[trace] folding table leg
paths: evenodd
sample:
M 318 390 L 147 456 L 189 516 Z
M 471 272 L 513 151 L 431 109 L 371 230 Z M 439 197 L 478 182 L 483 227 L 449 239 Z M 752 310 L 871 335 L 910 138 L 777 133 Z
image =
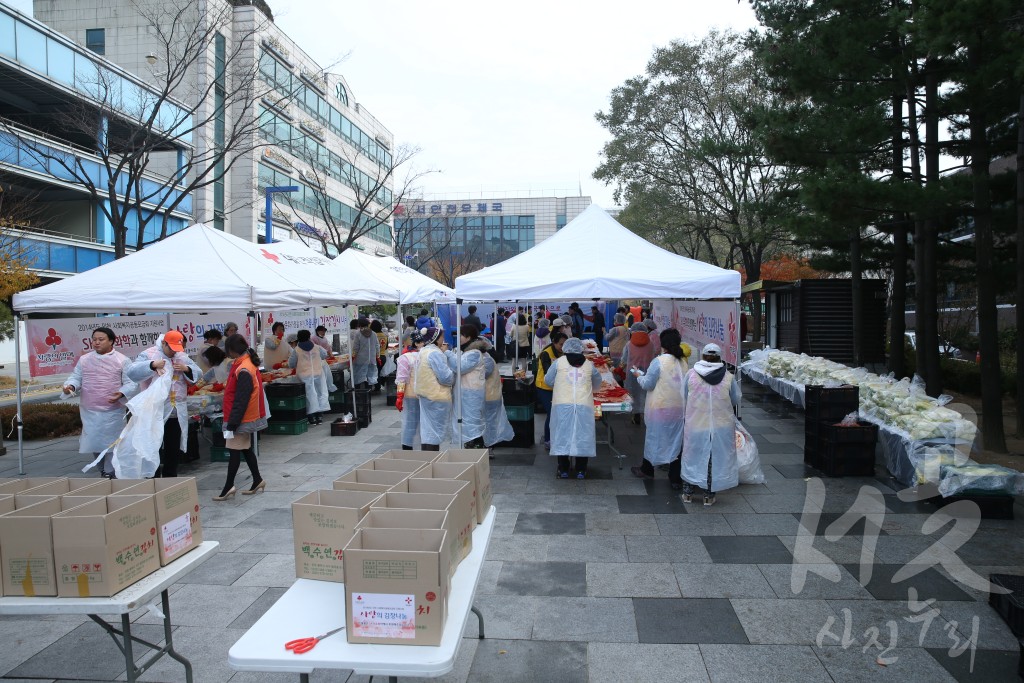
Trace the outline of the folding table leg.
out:
M 166 654 L 183 665 L 185 669 L 186 679 L 187 683 L 193 683 L 193 676 L 192 667 L 190 661 L 175 651 L 173 645 L 172 634 L 171 615 L 169 601 L 169 594 L 166 588 L 161 594 L 162 609 L 164 616 L 164 624 L 165 648 Z
M 126 664 L 126 675 L 128 683 L 136 683 L 136 668 L 134 663 L 132 638 L 130 632 L 131 623 L 129 613 L 121 614 L 123 642 L 123 648 Z
M 484 626 L 484 622 L 482 613 L 478 609 L 474 604 L 471 608 L 472 612 L 477 615 L 479 622 L 479 639 L 485 639 Z

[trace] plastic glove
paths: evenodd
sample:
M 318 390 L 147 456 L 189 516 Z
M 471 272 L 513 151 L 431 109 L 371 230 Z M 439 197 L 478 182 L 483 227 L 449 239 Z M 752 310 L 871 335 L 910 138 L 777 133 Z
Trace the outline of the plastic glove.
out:
M 277 370 L 282 368 L 285 364 L 285 362 L 279 362 L 272 365 L 273 369 Z
M 404 392 L 398 392 L 395 405 L 399 412 L 403 411 Z
M 233 438 L 234 438 L 234 432 L 229 430 L 224 430 L 223 432 L 223 436 L 225 440 L 229 440 Z

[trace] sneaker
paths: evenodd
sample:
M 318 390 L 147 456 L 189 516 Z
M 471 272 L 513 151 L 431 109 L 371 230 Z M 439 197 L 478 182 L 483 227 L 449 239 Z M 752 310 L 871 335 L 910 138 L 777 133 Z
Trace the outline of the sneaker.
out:
M 716 496 L 714 493 L 704 494 L 703 503 L 704 507 L 711 507 L 716 501 Z
M 544 446 L 546 450 L 550 450 L 551 445 L 549 440 L 545 441 L 544 442 Z
M 556 477 L 562 479 L 568 479 L 570 474 L 566 471 L 559 471 L 556 473 Z
M 681 498 L 682 502 L 687 504 L 692 503 L 692 493 L 688 493 L 684 492 L 681 496 Z
M 321 425 L 322 423 L 322 416 L 318 415 L 317 414 L 315 424 L 317 425 Z
M 316 422 L 316 418 L 313 416 L 308 416 L 307 418 L 308 424 L 312 426 L 317 424 Z
M 649 475 L 644 472 L 641 467 L 637 466 L 632 466 L 630 469 L 631 472 L 635 477 L 648 480 L 654 479 L 653 475 Z
M 577 472 L 576 477 L 579 480 L 584 480 L 585 478 L 585 472 L 581 471 Z

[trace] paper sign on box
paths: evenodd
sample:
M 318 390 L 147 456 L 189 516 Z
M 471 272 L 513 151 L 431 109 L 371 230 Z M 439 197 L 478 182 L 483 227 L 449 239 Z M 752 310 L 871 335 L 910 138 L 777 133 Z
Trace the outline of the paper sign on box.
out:
M 158 538 L 160 565 L 165 566 L 202 543 L 203 535 L 197 485 L 195 477 L 176 477 L 143 480 L 122 488 L 118 495 L 153 495 L 157 525 L 160 531 Z M 187 514 L 188 530 L 184 529 L 182 520 Z M 112 487 L 119 480 L 113 480 Z

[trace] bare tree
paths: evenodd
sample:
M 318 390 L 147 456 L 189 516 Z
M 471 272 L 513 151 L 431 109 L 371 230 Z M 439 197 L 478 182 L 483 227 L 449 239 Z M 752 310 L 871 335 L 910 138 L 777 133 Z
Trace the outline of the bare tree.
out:
M 418 183 L 434 170 L 418 168 L 412 161 L 422 150 L 412 145 L 399 145 L 392 154 L 389 163 L 368 161 L 360 158 L 355 150 L 347 147 L 338 154 L 321 145 L 308 135 L 295 135 L 291 140 L 277 140 L 277 145 L 284 147 L 306 167 L 299 170 L 309 191 L 300 199 L 287 194 L 285 200 L 293 211 L 311 215 L 323 228 L 297 234 L 306 244 L 317 243 L 324 253 L 341 253 L 355 244 L 359 239 L 372 233 L 382 236 L 393 246 L 394 233 L 391 223 L 397 209 L 411 196 L 419 193 Z M 348 188 L 353 198 L 351 207 L 335 198 L 329 188 L 332 182 L 340 183 Z
M 169 213 L 180 208 L 190 193 L 225 179 L 233 166 L 266 144 L 257 135 L 256 104 L 262 101 L 284 107 L 293 94 L 288 87 L 261 76 L 255 41 L 268 20 L 254 11 L 255 22 L 247 26 L 234 22 L 231 3 L 195 3 L 188 0 L 170 0 L 160 3 L 139 0 L 131 4 L 156 46 L 152 73 L 145 79 L 150 89 L 94 63 L 84 67 L 76 61 L 75 87 L 89 96 L 57 116 L 62 138 L 75 140 L 88 147 L 84 154 L 53 143 L 44 136 L 20 136 L 23 150 L 53 172 L 83 187 L 113 228 L 115 257 L 123 257 L 129 244 L 140 250 L 147 242 L 144 236 L 152 222 L 156 241 L 167 236 Z M 214 57 L 213 45 L 224 45 L 224 60 Z
M 429 216 L 416 217 L 408 215 L 408 205 L 403 205 L 395 214 L 395 223 L 393 227 L 393 238 L 395 257 L 405 261 L 412 257 L 417 269 L 423 272 L 429 268 L 429 264 L 451 247 L 456 232 L 447 220 L 439 230 L 434 226 Z

